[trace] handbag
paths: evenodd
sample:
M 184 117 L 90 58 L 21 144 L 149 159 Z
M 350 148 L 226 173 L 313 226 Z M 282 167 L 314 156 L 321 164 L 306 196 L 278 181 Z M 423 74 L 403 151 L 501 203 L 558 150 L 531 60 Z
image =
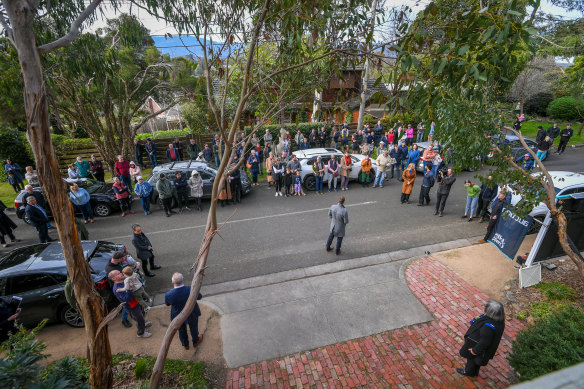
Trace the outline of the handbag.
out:
M 252 166 L 248 161 L 246 164 L 247 169 L 251 169 L 252 167 Z

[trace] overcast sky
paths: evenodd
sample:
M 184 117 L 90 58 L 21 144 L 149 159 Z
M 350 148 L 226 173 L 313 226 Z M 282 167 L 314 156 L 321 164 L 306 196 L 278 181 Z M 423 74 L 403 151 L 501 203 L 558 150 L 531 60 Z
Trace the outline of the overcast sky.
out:
M 145 11 L 134 6 L 130 9 L 130 3 L 124 3 L 121 10 L 126 13 L 131 13 L 137 16 L 150 31 L 151 35 L 163 35 L 166 33 L 176 34 L 178 32 L 171 26 L 167 25 L 165 21 L 161 20 L 157 20 L 154 16 L 150 15 Z M 404 5 L 408 5 L 416 12 L 423 10 L 426 5 L 430 3 L 430 0 L 386 0 L 385 3 L 386 8 L 397 7 Z M 575 12 L 568 14 L 562 9 L 551 5 L 549 1 L 543 0 L 541 8 L 544 12 L 559 16 L 570 18 L 576 18 L 582 16 Z M 104 7 L 105 18 L 115 18 L 117 14 L 110 8 Z M 92 31 L 105 25 L 105 20 L 98 20 L 88 29 Z

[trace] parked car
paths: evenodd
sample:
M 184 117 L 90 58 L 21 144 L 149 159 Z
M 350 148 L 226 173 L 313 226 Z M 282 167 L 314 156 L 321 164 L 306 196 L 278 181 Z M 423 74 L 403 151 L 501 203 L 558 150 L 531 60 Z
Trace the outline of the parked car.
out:
M 556 196 L 569 195 L 579 193 L 584 193 L 584 174 L 565 171 L 548 171 L 551 177 L 554 185 Z M 528 233 L 533 233 L 538 232 L 547 214 L 548 210 L 547 206 L 542 202 L 532 208 L 529 213 L 535 220 L 531 228 Z M 521 207 L 522 196 L 519 188 L 514 188 L 512 184 L 505 187 L 510 190 L 512 195 L 511 204 L 515 206 Z M 539 171 L 531 175 L 534 176 L 541 174 Z
M 493 142 L 500 146 L 506 146 L 510 147 L 510 152 L 516 162 L 518 158 L 527 153 L 527 151 L 520 142 L 519 137 L 512 135 L 499 135 L 493 138 Z M 537 153 L 538 147 L 536 141 L 528 137 L 524 137 L 525 142 L 534 153 Z M 487 162 L 493 158 L 496 152 L 491 150 L 487 157 Z M 542 162 L 546 160 L 548 156 L 549 151 L 544 158 Z
M 80 179 L 64 179 L 69 187 L 76 183 L 81 188 L 87 190 L 90 195 L 90 203 L 95 216 L 104 217 L 110 216 L 112 212 L 120 210 L 120 206 L 115 196 L 111 183 L 106 183 L 92 179 L 84 178 Z M 23 219 L 26 223 L 30 224 L 25 214 L 25 209 L 26 205 L 23 200 L 26 191 L 21 191 L 17 196 L 14 203 L 17 217 Z M 33 190 L 44 194 L 42 187 L 34 187 Z M 49 217 L 53 216 L 50 208 L 46 210 Z M 81 214 L 78 207 L 74 206 L 76 214 Z
M 54 242 L 27 246 L 14 249 L 0 258 L 0 296 L 9 298 L 17 296 L 22 298 L 21 306 L 21 313 L 18 320 L 26 326 L 33 327 L 46 318 L 51 322 L 63 322 L 73 327 L 83 327 L 83 320 L 80 313 L 69 305 L 65 299 L 64 288 L 67 277 L 67 267 L 60 242 Z M 92 278 L 98 291 L 108 306 L 113 307 L 118 304 L 117 300 L 109 287 L 105 272 L 105 267 L 115 251 L 125 251 L 125 246 L 103 241 L 81 241 L 83 251 L 90 268 Z
M 154 168 L 152 174 L 146 179 L 153 187 L 152 201 L 161 204 L 159 201 L 159 195 L 156 189 L 156 184 L 158 181 L 161 173 L 163 173 L 172 180 L 178 171 L 188 179 L 190 178 L 193 170 L 197 170 L 203 181 L 203 199 L 211 199 L 213 183 L 217 174 L 217 170 L 211 165 L 205 162 L 191 160 L 162 164 Z M 242 195 L 247 195 L 251 190 L 251 180 L 244 170 L 240 168 L 242 188 Z M 176 199 L 173 199 L 172 207 L 176 206 Z
M 313 149 L 300 150 L 291 153 L 297 157 L 302 169 L 301 174 L 303 185 L 307 191 L 314 191 L 316 188 L 316 180 L 314 174 L 313 165 L 319 155 L 325 164 L 329 162 L 331 155 L 335 155 L 340 165 L 340 158 L 345 155 L 339 150 L 332 148 L 315 148 Z M 354 166 L 349 176 L 349 180 L 354 180 L 361 181 L 361 163 L 365 156 L 361 154 L 351 154 L 351 158 Z M 377 170 L 376 162 L 372 158 L 372 168 L 375 175 Z M 326 183 L 328 179 L 328 173 L 325 173 L 324 179 Z

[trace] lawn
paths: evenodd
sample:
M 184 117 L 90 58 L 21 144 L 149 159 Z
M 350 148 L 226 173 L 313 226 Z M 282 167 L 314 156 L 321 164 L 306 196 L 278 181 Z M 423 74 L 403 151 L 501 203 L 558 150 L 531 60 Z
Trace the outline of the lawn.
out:
M 546 131 L 549 127 L 553 126 L 553 122 L 543 122 L 529 121 L 522 123 L 521 131 L 523 135 L 531 138 L 535 139 L 538 129 L 537 127 L 541 125 Z M 580 123 L 572 123 L 572 129 L 574 130 L 574 134 L 569 141 L 568 146 L 578 144 L 584 144 L 584 135 L 577 136 L 578 127 L 580 127 Z M 561 123 L 561 122 L 557 125 L 562 129 L 564 129 L 566 123 Z M 557 145 L 559 142 L 560 137 L 558 136 L 555 140 L 554 144 Z

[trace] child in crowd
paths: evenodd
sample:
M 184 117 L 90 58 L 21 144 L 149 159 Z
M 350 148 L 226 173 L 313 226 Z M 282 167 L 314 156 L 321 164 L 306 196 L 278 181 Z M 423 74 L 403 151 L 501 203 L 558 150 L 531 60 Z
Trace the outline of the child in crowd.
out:
M 127 255 L 125 259 L 122 263 L 123 267 L 127 267 L 127 266 L 131 267 L 133 271 L 137 272 L 142 280 L 143 280 L 145 276 L 143 270 L 142 272 L 142 268 L 137 266 L 137 262 L 129 255 Z
M 124 284 L 124 288 L 118 288 L 117 291 L 120 292 L 132 291 L 133 295 L 141 306 L 142 306 L 145 312 L 149 312 L 150 307 L 146 302 L 153 302 L 149 296 L 146 292 L 140 279 L 138 274 L 134 272 L 131 266 L 127 266 L 122 269 L 122 273 L 125 275 Z
M 302 194 L 301 187 L 302 182 L 300 174 L 299 170 L 298 172 L 297 170 L 296 175 L 294 178 L 294 195 L 298 196 Z
M 284 179 L 285 193 L 286 197 L 290 197 L 291 193 L 291 187 L 293 183 L 293 176 L 290 169 L 288 168 L 287 167 L 286 172 Z
M 13 188 L 16 194 L 20 193 L 20 187 L 18 182 L 13 173 L 8 173 L 8 181 L 9 183 Z

